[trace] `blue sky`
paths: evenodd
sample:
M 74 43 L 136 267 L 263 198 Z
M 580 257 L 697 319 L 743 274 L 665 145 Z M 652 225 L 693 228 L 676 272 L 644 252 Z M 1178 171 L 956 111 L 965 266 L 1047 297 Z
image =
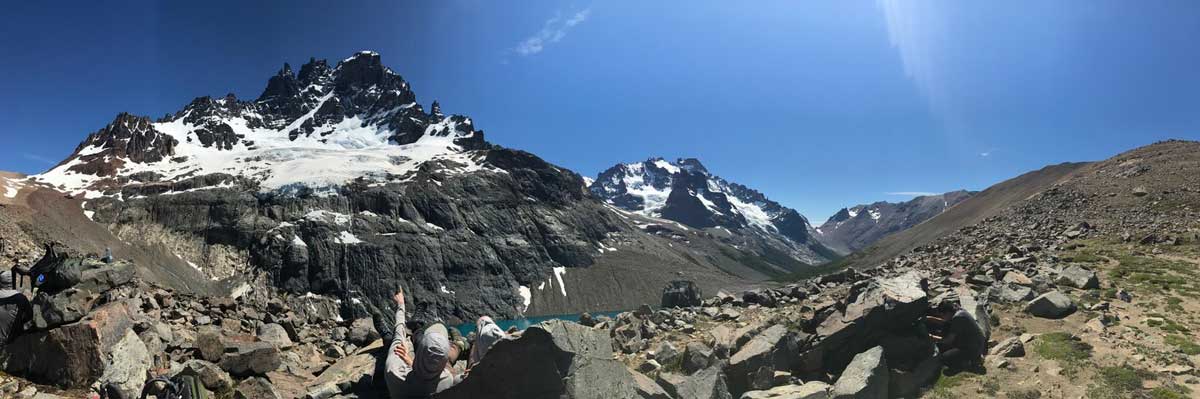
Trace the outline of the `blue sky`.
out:
M 255 99 L 284 61 L 296 67 L 312 57 L 338 60 L 364 48 L 379 51 L 387 64 L 410 81 L 422 104 L 438 99 L 446 112 L 470 115 L 493 143 L 531 151 L 555 163 L 591 176 L 613 164 L 654 157 L 699 157 L 714 173 L 748 185 L 820 222 L 843 206 L 879 200 L 904 200 L 904 193 L 978 189 L 1051 163 L 1100 159 L 1168 137 L 1200 140 L 1200 3 L 1184 1 L 1011 1 L 999 2 L 851 1 L 734 3 L 711 1 L 504 2 L 462 0 L 433 2 L 381 2 L 331 6 L 329 2 L 154 2 L 115 4 L 8 4 L 0 21 L 0 170 L 38 173 L 69 154 L 85 135 L 105 125 L 122 111 L 156 117 L 177 110 L 196 96 L 233 94 Z

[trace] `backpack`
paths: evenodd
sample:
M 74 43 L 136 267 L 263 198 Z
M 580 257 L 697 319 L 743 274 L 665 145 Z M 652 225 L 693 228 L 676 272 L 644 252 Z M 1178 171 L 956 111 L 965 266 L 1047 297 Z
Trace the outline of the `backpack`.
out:
M 198 377 L 193 375 L 180 375 L 172 378 L 160 377 L 152 378 L 146 382 L 141 393 L 141 399 L 147 399 L 151 398 L 162 399 L 208 399 L 208 392 L 203 386 Z

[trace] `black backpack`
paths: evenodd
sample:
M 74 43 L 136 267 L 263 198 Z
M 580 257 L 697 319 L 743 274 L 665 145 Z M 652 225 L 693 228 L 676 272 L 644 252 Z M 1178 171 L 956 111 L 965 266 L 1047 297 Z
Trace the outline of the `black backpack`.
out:
M 145 383 L 140 398 L 145 399 L 153 398 L 160 399 L 208 399 L 208 393 L 203 386 L 197 377 L 193 375 L 180 375 L 172 378 L 162 377 L 152 378 Z

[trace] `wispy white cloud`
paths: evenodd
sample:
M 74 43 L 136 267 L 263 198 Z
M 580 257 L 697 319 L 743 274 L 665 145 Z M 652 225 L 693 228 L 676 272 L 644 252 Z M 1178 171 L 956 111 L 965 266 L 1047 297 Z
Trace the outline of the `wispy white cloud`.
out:
M 940 193 L 920 191 L 898 191 L 896 192 L 885 192 L 886 195 L 911 197 L 939 195 Z
M 52 159 L 35 154 L 29 153 L 22 153 L 22 157 L 29 160 L 40 162 L 45 164 L 52 165 L 58 162 Z
M 586 21 L 590 15 L 590 7 L 572 14 L 569 18 L 563 19 L 559 13 L 545 22 L 541 30 L 535 34 L 521 41 L 514 49 L 516 53 L 522 56 L 527 56 L 537 54 L 541 52 L 549 45 L 560 41 L 565 38 L 568 32 L 576 26 Z
M 994 149 L 989 149 L 979 153 L 979 156 L 982 157 L 986 158 L 991 156 L 997 151 Z

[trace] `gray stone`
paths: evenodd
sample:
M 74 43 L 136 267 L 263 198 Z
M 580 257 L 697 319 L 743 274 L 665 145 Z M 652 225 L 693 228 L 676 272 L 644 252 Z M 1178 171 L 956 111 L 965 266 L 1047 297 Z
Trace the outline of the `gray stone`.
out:
M 1065 317 L 1075 312 L 1076 306 L 1070 298 L 1058 291 L 1052 291 L 1041 295 L 1030 301 L 1026 306 L 1024 311 L 1034 316 L 1038 317 L 1056 319 Z
M 203 328 L 196 336 L 194 343 L 195 348 L 199 351 L 200 358 L 212 362 L 220 361 L 225 350 L 225 346 L 222 341 L 221 336 L 218 330 L 214 328 Z
M 110 360 L 97 381 L 102 386 L 107 386 L 117 390 L 126 398 L 134 398 L 139 396 L 146 379 L 147 372 L 151 364 L 151 357 L 141 339 L 131 330 L 127 330 L 125 336 L 112 347 Z
M 638 385 L 630 371 L 621 363 L 613 358 L 611 338 L 605 332 L 567 321 L 553 320 L 526 329 L 518 339 L 498 341 L 479 364 L 475 365 L 463 382 L 439 395 L 438 399 L 475 398 L 491 398 L 504 399 L 552 397 L 559 398 L 608 398 L 617 397 L 636 398 Z
M 350 329 L 348 335 L 348 339 L 353 343 L 360 346 L 368 344 L 375 340 L 380 339 L 380 335 L 375 327 L 373 319 L 368 317 L 355 320 L 351 323 Z
M 682 383 L 677 386 L 678 398 L 683 399 L 731 399 L 732 396 L 727 387 L 724 374 L 718 364 L 713 366 L 699 371 L 685 379 Z
M 655 358 L 661 365 L 667 365 L 675 363 L 680 355 L 679 351 L 668 341 L 663 341 L 655 352 Z
M 1011 337 L 1001 342 L 991 349 L 990 354 L 994 356 L 1011 357 L 1021 357 L 1025 355 L 1025 348 L 1019 337 Z
M 264 324 L 258 328 L 257 335 L 261 341 L 270 343 L 279 348 L 290 348 L 293 344 L 285 328 L 279 324 L 273 323 L 267 323 L 269 324 Z
M 183 363 L 180 375 L 191 375 L 196 376 L 206 389 L 219 394 L 230 391 L 233 387 L 233 381 L 229 375 L 215 364 L 204 360 L 194 359 Z
M 1099 288 L 1099 281 L 1095 272 L 1076 265 L 1072 265 L 1065 268 L 1059 273 L 1057 281 L 1060 284 L 1081 289 L 1088 289 Z
M 857 354 L 846 368 L 833 386 L 831 398 L 836 399 L 888 399 L 889 381 L 889 372 L 883 354 L 883 348 L 878 346 L 867 351 Z
M 753 337 L 734 354 L 730 358 L 727 370 L 729 377 L 729 384 L 730 392 L 734 395 L 739 395 L 754 388 L 767 388 L 760 386 L 752 388 L 751 384 L 754 373 L 762 367 L 775 368 L 777 353 L 784 350 L 781 344 L 787 330 L 785 326 L 776 324 L 770 327 Z M 783 370 L 788 367 L 779 367 Z
M 639 396 L 637 397 L 644 399 L 670 399 L 671 397 L 658 383 L 646 376 L 640 373 L 630 371 L 636 385 L 636 389 Z
M 240 344 L 235 352 L 226 354 L 219 364 L 221 368 L 236 376 L 263 376 L 268 372 L 276 370 L 281 366 L 282 362 L 279 349 L 270 343 L 262 342 Z
M 259 377 L 254 377 L 242 381 L 238 383 L 233 394 L 235 399 L 282 399 L 272 383 L 265 378 Z
M 999 285 L 997 290 L 998 298 L 1000 301 L 1012 303 L 1013 302 L 1024 302 L 1036 297 L 1032 289 L 1026 286 L 1009 283 Z
M 133 323 L 124 304 L 116 302 L 100 306 L 82 320 L 53 329 L 26 333 L 19 336 L 7 345 L 1 357 L 6 371 L 13 375 L 18 375 L 38 383 L 68 388 L 81 388 L 89 386 L 105 373 L 105 369 L 111 364 L 114 347 L 119 344 L 132 345 L 124 340 L 132 330 Z
M 831 386 L 829 384 L 819 381 L 812 381 L 801 385 L 785 385 L 772 388 L 768 390 L 752 391 L 744 393 L 740 398 L 743 399 L 829 399 Z
M 713 354 L 712 350 L 700 342 L 691 342 L 686 346 L 682 363 L 682 369 L 686 374 L 691 374 L 708 367 L 712 363 Z

